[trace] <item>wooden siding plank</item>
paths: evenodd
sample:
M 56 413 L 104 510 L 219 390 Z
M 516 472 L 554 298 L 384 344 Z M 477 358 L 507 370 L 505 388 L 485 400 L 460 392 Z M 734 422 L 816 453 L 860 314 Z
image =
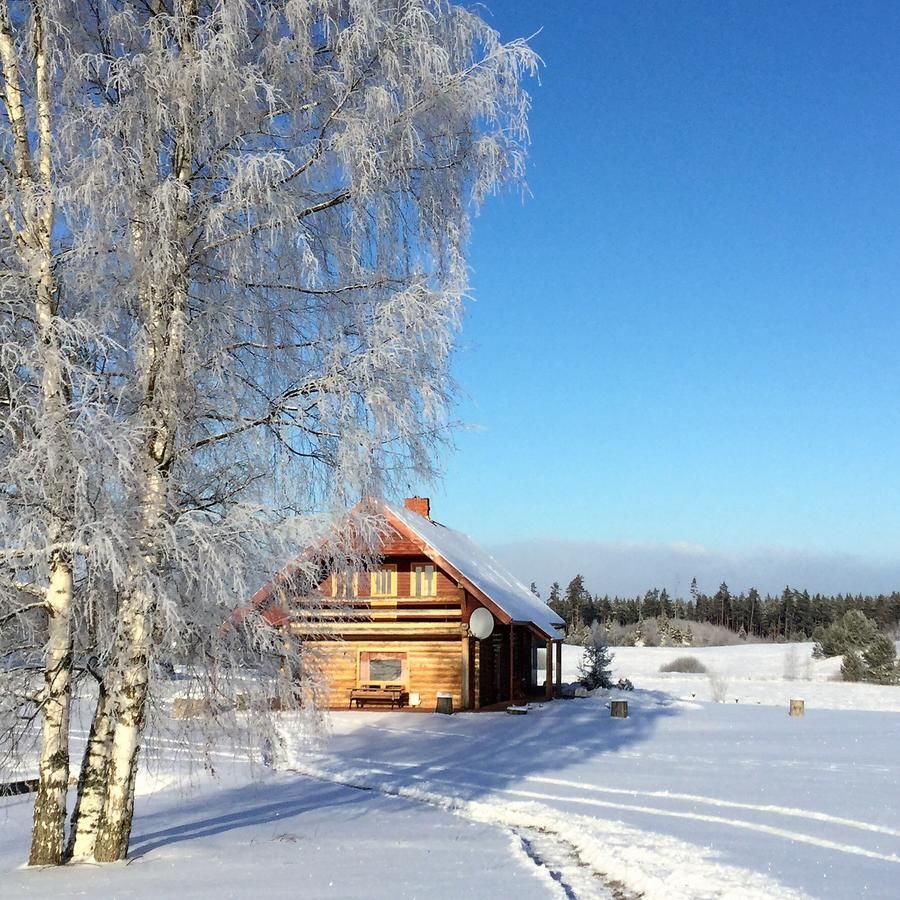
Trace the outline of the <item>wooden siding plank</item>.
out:
M 403 633 L 428 635 L 437 633 L 451 635 L 458 639 L 460 635 L 460 625 L 456 622 L 414 622 L 396 621 L 380 623 L 379 622 L 357 622 L 291 623 L 290 628 L 293 633 L 301 635 L 330 635 L 360 633 L 374 634 L 383 633 Z
M 446 607 L 448 608 L 416 609 L 406 609 L 402 608 L 365 610 L 361 609 L 353 610 L 324 610 L 312 612 L 308 615 L 297 620 L 304 623 L 309 622 L 341 620 L 353 621 L 408 620 L 451 619 L 461 621 L 462 617 L 458 608 Z

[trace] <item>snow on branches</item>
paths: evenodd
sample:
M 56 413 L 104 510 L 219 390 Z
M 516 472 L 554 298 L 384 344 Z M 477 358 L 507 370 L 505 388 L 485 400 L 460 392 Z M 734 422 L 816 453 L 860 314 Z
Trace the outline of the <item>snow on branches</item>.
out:
M 76 853 L 114 860 L 128 851 L 135 762 L 153 689 L 154 663 L 190 662 L 218 692 L 250 650 L 267 659 L 290 652 L 262 621 L 239 642 L 220 631 L 231 610 L 305 546 L 362 565 L 374 550 L 381 525 L 363 514 L 348 526 L 346 514 L 362 497 L 383 495 L 415 475 L 431 476 L 444 440 L 453 387 L 448 370 L 468 281 L 464 253 L 471 215 L 488 195 L 523 176 L 529 98 L 521 85 L 538 61 L 525 42 L 504 43 L 475 13 L 439 0 L 124 0 L 0 0 L 0 58 L 5 118 L 0 140 L 0 583 L 1 654 L 42 652 L 46 672 L 38 703 L 45 725 L 32 862 L 63 860 L 68 708 L 74 660 L 90 655 L 101 686 L 96 742 L 87 758 L 78 810 L 90 826 Z M 299 562 L 307 588 L 316 582 L 317 560 Z

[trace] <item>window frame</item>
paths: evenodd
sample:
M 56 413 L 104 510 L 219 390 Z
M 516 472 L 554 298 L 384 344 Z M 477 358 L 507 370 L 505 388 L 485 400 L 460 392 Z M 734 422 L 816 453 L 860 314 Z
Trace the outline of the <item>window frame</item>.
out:
M 415 597 L 428 598 L 437 596 L 437 589 L 438 571 L 436 566 L 432 563 L 413 563 L 410 569 L 410 597 Z M 418 583 L 418 571 L 431 569 L 430 590 L 426 592 L 417 591 Z
M 405 689 L 409 689 L 409 656 L 407 650 L 386 650 L 370 648 L 357 650 L 357 674 L 356 682 L 357 686 L 366 685 L 376 685 L 380 687 L 391 685 L 399 685 Z M 370 674 L 369 667 L 373 657 L 399 658 L 401 665 L 401 672 L 398 678 L 383 680 L 373 679 Z M 363 677 L 365 668 L 365 677 Z
M 339 587 L 339 578 L 343 577 L 352 573 L 332 573 L 330 577 L 330 596 L 336 599 L 340 598 Z M 354 598 L 358 597 L 358 591 L 359 583 L 358 572 L 353 571 L 352 574 L 352 580 L 350 585 L 350 589 L 347 593 L 347 598 Z
M 389 598 L 397 596 L 397 584 L 398 576 L 396 564 L 382 564 L 379 568 L 370 572 L 370 597 L 377 598 Z M 377 578 L 385 575 L 389 575 L 389 588 L 387 592 L 377 590 Z

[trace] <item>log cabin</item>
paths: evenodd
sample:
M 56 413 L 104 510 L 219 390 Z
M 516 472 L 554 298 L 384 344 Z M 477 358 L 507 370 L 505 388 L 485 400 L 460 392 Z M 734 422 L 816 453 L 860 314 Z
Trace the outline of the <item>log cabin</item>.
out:
M 453 710 L 478 710 L 555 696 L 561 682 L 561 642 L 564 620 L 470 538 L 431 519 L 429 498 L 413 497 L 400 504 L 380 504 L 389 527 L 382 543 L 380 565 L 375 570 L 353 574 L 352 584 L 337 585 L 337 575 L 328 575 L 318 587 L 326 601 L 313 615 L 286 619 L 281 625 L 312 645 L 327 683 L 327 704 L 332 708 L 360 707 L 375 699 L 405 708 L 432 711 L 451 700 Z

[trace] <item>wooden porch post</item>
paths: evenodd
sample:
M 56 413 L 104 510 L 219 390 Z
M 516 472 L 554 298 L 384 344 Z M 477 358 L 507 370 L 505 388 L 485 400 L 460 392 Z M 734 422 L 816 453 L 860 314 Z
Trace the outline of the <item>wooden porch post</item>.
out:
M 464 633 L 461 639 L 461 663 L 462 667 L 461 692 L 461 706 L 464 710 L 471 708 L 471 690 L 470 667 L 470 658 L 471 642 L 467 633 Z
M 549 640 L 546 641 L 545 662 L 545 695 L 547 699 L 552 699 L 553 695 L 553 674 L 554 670 L 553 661 L 553 642 Z
M 481 640 L 475 642 L 474 653 L 474 710 L 480 709 L 481 703 L 481 674 L 480 670 L 481 652 Z
M 515 683 L 514 668 L 514 625 L 510 622 L 509 631 L 509 698 L 510 702 L 515 702 L 515 698 L 514 687 Z
M 561 688 L 562 680 L 562 641 L 560 640 L 555 641 L 556 647 L 556 670 L 555 674 L 556 678 L 556 683 L 555 693 L 558 697 Z

